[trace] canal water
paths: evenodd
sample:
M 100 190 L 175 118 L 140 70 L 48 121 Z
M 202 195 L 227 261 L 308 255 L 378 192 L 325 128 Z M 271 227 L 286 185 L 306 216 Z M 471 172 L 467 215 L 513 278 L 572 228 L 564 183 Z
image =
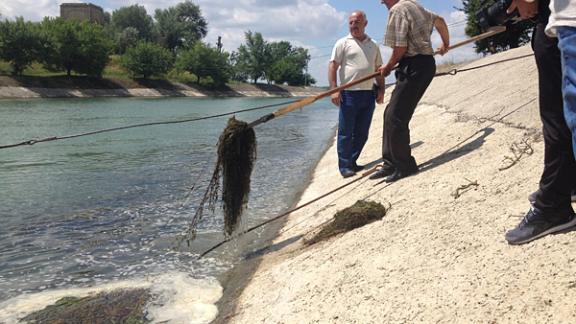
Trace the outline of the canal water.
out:
M 11 323 L 28 312 L 68 295 L 84 295 L 90 291 L 145 286 L 156 292 L 163 299 L 150 313 L 156 321 L 189 322 L 209 322 L 216 314 L 215 304 L 223 290 L 216 278 L 229 269 L 251 245 L 231 244 L 200 260 L 197 255 L 222 239 L 223 218 L 220 211 L 206 214 L 199 228 L 199 237 L 188 246 L 181 240 L 204 192 L 216 160 L 216 143 L 229 117 L 222 117 L 190 123 L 150 126 L 10 149 L 0 150 L 0 323 Z M 164 98 L 160 99 L 126 98 L 104 98 L 98 99 L 0 100 L 0 145 L 53 136 L 59 136 L 142 123 L 196 118 L 286 102 L 287 98 Z M 250 226 L 277 215 L 291 207 L 306 184 L 310 173 L 333 136 L 338 110 L 326 99 L 303 109 L 256 127 L 258 155 L 252 177 L 252 191 L 243 226 Z M 238 114 L 237 119 L 252 121 L 279 108 L 269 108 Z M 249 242 L 259 237 L 256 232 Z

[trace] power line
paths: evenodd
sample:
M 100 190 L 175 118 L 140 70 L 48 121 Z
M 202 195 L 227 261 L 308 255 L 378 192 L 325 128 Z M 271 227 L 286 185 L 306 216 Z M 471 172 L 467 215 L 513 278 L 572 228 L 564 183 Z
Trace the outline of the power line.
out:
M 124 126 L 94 131 L 72 135 L 60 136 L 56 136 L 40 139 L 34 139 L 25 141 L 18 143 L 0 146 L 0 149 L 5 149 L 28 145 L 29 146 L 39 143 L 62 140 L 87 136 L 110 132 L 135 128 L 150 126 L 174 124 L 185 123 L 216 118 L 235 114 L 239 113 L 246 112 L 290 104 L 299 101 L 297 100 L 291 101 L 257 107 L 226 113 L 198 118 L 168 121 L 164 121 L 147 123 Z
M 39 143 L 75 138 L 122 130 L 141 127 L 161 125 L 185 123 L 216 118 L 235 114 L 245 112 L 257 110 L 295 103 L 300 100 L 291 101 L 257 107 L 226 113 L 198 118 L 168 121 L 163 121 L 132 125 L 106 129 L 73 135 L 48 137 L 43 139 L 34 139 L 25 141 L 18 143 L 0 146 L 0 149 L 5 149 L 28 145 L 29 146 Z M 478 69 L 502 63 L 526 58 L 534 55 L 533 53 L 512 58 L 502 60 L 474 67 L 462 69 L 454 69 L 448 72 L 440 73 L 436 74 L 436 77 L 447 75 L 454 75 L 460 72 L 464 72 Z

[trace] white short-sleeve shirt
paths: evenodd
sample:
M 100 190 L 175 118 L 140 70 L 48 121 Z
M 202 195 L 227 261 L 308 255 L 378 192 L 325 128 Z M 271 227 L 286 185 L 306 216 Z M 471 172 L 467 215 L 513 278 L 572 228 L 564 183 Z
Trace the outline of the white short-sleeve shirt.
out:
M 334 61 L 340 66 L 339 73 L 340 85 L 345 84 L 359 79 L 375 72 L 378 67 L 383 63 L 378 45 L 368 36 L 363 42 L 356 39 L 351 35 L 349 35 L 337 41 L 333 49 L 330 61 Z M 348 90 L 371 90 L 373 85 L 373 80 L 371 79 L 347 89 Z
M 572 27 L 576 27 L 576 1 L 572 0 L 550 0 L 550 7 L 551 13 L 548 24 L 546 28 L 546 34 L 549 36 L 556 37 L 556 28 L 562 26 Z

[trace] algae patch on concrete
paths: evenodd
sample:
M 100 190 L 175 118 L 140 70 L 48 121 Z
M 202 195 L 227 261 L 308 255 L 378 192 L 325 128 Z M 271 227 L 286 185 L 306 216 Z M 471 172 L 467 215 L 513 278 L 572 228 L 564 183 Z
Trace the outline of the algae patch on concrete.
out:
M 129 290 L 118 290 L 80 298 L 76 297 L 65 297 L 59 300 L 54 304 L 49 306 L 42 310 L 33 313 L 20 320 L 24 323 L 49 323 L 53 324 L 68 323 L 84 323 L 97 324 L 120 323 L 128 323 L 133 324 L 150 322 L 146 318 L 146 305 L 150 299 L 151 295 L 148 289 L 133 289 Z
M 309 238 L 304 238 L 304 244 L 311 245 L 341 233 L 344 233 L 381 219 L 385 216 L 387 209 L 382 204 L 371 201 L 358 200 L 354 205 L 337 212 L 332 220 Z

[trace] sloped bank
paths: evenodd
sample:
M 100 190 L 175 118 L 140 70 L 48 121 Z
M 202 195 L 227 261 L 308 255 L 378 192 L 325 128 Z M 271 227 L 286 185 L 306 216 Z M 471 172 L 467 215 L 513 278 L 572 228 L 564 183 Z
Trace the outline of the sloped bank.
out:
M 263 256 L 258 267 L 233 307 L 221 311 L 220 320 L 235 323 L 566 323 L 576 321 L 576 311 L 572 302 L 576 296 L 576 260 L 572 253 L 576 247 L 576 231 L 546 237 L 524 246 L 508 246 L 503 234 L 518 223 L 529 207 L 527 196 L 537 188 L 543 161 L 543 147 L 538 109 L 537 72 L 532 56 L 451 76 L 436 78 L 418 108 L 411 124 L 413 154 L 420 165 L 420 173 L 392 184 L 364 179 L 329 198 L 302 209 L 292 215 L 274 242 L 282 247 Z M 382 220 L 309 247 L 297 239 L 331 218 L 334 214 L 363 198 L 393 206 Z M 333 144 L 316 167 L 311 183 L 302 196 L 300 203 L 307 202 L 351 180 L 339 177 L 335 149 Z M 375 113 L 369 140 L 359 163 L 372 165 L 379 163 L 380 156 L 383 105 Z M 468 68 L 532 53 L 528 46 L 470 63 Z M 478 184 L 464 189 L 470 183 Z
M 252 97 L 302 97 L 316 95 L 326 89 L 311 87 L 295 87 L 280 85 L 256 84 L 231 84 L 216 90 L 204 89 L 192 85 L 161 80 L 132 80 L 110 79 L 100 79 L 84 77 L 16 77 L 0 76 L 0 99 L 51 98 L 127 97 L 239 97 L 243 96 Z

